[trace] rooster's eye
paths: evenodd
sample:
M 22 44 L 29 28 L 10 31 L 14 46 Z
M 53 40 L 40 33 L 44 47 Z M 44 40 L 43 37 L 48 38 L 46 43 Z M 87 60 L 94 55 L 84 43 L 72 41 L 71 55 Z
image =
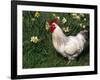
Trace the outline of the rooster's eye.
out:
M 53 25 L 52 23 L 51 27 L 55 27 L 54 23 Z
M 54 32 L 55 28 L 56 28 L 55 25 L 56 24 L 52 24 L 50 27 L 50 32 Z

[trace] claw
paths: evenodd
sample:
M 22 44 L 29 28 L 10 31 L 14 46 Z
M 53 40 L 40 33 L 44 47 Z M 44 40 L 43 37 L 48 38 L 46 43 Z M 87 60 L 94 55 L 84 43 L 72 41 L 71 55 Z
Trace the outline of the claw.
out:
M 70 59 L 67 63 L 67 65 L 71 63 L 71 61 Z
M 67 64 L 70 64 L 72 60 L 73 62 L 74 58 L 75 57 L 70 57 L 69 55 Z

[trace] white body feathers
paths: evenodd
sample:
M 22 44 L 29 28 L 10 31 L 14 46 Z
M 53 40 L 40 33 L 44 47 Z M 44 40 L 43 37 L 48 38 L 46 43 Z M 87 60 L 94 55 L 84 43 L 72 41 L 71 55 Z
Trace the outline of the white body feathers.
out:
M 67 59 L 72 59 L 78 56 L 82 51 L 84 47 L 84 45 L 86 41 L 84 37 L 81 33 L 79 33 L 75 36 L 65 36 L 63 32 L 58 25 L 54 23 L 52 24 L 55 24 L 56 28 L 52 34 L 52 38 L 53 44 L 56 50 L 63 56 L 69 58 Z

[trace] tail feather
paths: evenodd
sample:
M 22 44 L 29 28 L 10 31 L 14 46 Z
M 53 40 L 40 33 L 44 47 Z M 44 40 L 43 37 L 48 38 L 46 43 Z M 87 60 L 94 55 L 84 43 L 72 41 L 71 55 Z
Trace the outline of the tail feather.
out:
M 83 29 L 85 30 L 80 31 L 80 35 L 81 33 L 87 41 L 89 38 L 89 30 L 87 29 Z

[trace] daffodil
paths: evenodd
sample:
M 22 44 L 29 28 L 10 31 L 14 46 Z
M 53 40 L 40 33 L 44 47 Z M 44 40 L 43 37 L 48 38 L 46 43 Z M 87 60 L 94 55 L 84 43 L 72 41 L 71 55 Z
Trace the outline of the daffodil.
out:
M 36 11 L 34 17 L 39 17 L 40 15 L 40 14 L 37 10 L 37 13 Z
M 57 16 L 57 19 L 60 20 L 60 18 L 61 17 Z
M 84 18 L 84 21 L 86 21 L 86 18 Z
M 63 31 L 65 32 L 69 32 L 69 30 L 70 32 L 69 27 L 63 27 Z
M 73 18 L 78 19 L 76 20 L 80 20 L 80 16 L 76 13 L 72 13 Z
M 84 26 L 83 24 L 82 28 L 86 28 L 85 24 Z
M 45 28 L 48 32 L 49 29 L 49 25 L 48 22 L 46 22 Z
M 80 16 L 84 17 L 85 15 L 82 13 L 80 13 Z
M 80 20 L 80 15 L 79 17 L 78 15 L 74 17 L 75 19 Z
M 75 13 L 70 14 L 73 16 L 77 16 L 77 14 Z
M 40 41 L 37 36 L 32 36 L 30 41 L 34 43 L 36 43 Z
M 81 26 L 79 27 L 82 27 L 82 23 L 78 24 Z
M 52 15 L 55 17 L 56 17 L 56 14 L 53 13 Z
M 62 22 L 63 24 L 67 22 L 65 21 L 67 21 L 65 17 L 63 17 Z
M 82 28 L 86 28 L 86 26 L 81 23 L 80 24 L 81 29 Z
M 35 18 L 30 19 L 33 21 L 35 21 Z

